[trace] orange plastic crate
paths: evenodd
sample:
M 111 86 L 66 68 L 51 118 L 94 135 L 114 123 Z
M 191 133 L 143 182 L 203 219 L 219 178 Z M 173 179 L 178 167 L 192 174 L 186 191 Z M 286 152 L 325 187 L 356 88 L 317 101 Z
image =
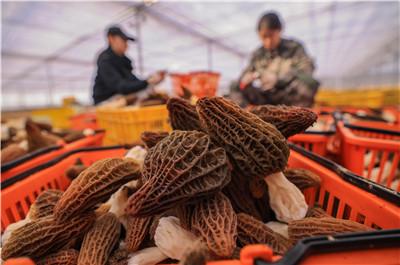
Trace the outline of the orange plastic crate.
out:
M 395 177 L 400 173 L 398 169 L 400 157 L 400 130 L 399 125 L 391 125 L 386 123 L 376 122 L 368 122 L 364 121 L 352 122 L 351 124 L 340 121 L 337 126 L 337 130 L 340 136 L 341 154 L 341 162 L 346 168 L 359 175 L 397 191 L 400 192 L 400 181 L 396 182 Z
M 322 130 L 316 131 L 306 131 L 302 133 L 294 135 L 287 140 L 317 154 L 323 156 L 327 156 L 329 144 L 333 137 L 335 133 L 334 126 L 333 127 L 334 122 L 333 118 L 330 114 L 328 115 L 318 115 L 318 119 L 323 121 L 325 124 Z
M 79 148 L 94 146 L 99 146 L 102 144 L 102 140 L 104 136 L 104 131 L 99 130 L 93 135 L 75 141 L 67 144 L 63 142 L 58 145 L 46 148 L 41 149 L 35 152 L 28 154 L 17 159 L 13 161 L 6 163 L 1 166 L 1 181 L 3 181 L 21 173 L 44 163 L 68 151 Z
M 71 124 L 72 129 L 79 130 L 83 130 L 88 128 L 91 129 L 97 129 L 99 128 L 97 123 L 96 114 L 96 113 L 89 112 L 87 113 L 83 113 L 75 115 L 70 118 Z
M 219 73 L 206 71 L 199 71 L 193 72 L 187 74 L 179 73 L 170 74 L 174 91 L 177 96 L 183 96 L 184 94 L 182 87 L 184 87 L 190 91 L 193 95 L 199 98 L 206 97 L 215 96 L 217 91 L 220 75 Z
M 392 229 L 400 227 L 400 198 L 398 194 L 388 192 L 385 188 L 371 183 L 345 170 L 336 164 L 295 145 L 291 145 L 291 154 L 289 160 L 289 166 L 309 169 L 321 177 L 321 186 L 319 190 L 309 189 L 305 194 L 308 204 L 313 205 L 316 201 L 333 217 L 353 220 L 378 229 Z M 282 257 L 272 255 L 271 249 L 264 245 L 250 245 L 242 249 L 240 260 L 229 260 L 209 262 L 208 265 L 244 265 L 257 264 L 261 265 L 274 261 L 276 262 L 271 264 L 341 264 L 344 258 L 351 264 L 397 264 L 398 258 L 398 252 L 393 250 L 393 244 L 398 250 L 400 230 L 378 230 L 373 232 L 339 235 L 332 237 L 314 237 L 300 241 L 295 247 Z M 50 163 L 47 168 L 27 176 L 22 180 L 2 190 L 2 229 L 12 222 L 25 217 L 30 205 L 41 191 L 50 188 L 56 188 L 65 189 L 69 183 L 64 174 L 65 169 L 72 164 L 80 157 L 87 166 L 100 158 L 122 156 L 126 150 L 120 147 L 109 147 L 108 149 L 104 148 L 91 148 L 84 150 L 76 150 Z M 23 264 L 14 262 L 8 265 Z M 333 251 L 336 253 L 324 253 Z M 377 254 L 380 258 L 376 258 Z

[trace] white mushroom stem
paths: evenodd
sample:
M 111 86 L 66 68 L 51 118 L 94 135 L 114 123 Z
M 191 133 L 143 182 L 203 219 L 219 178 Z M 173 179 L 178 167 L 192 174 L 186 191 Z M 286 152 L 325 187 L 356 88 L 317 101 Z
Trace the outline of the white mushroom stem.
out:
M 147 150 L 144 148 L 140 146 L 135 146 L 129 150 L 125 156 L 125 158 L 129 158 L 134 159 L 142 168 L 144 161 L 145 157 L 147 154 Z
M 290 239 L 289 238 L 288 231 L 288 225 L 284 223 L 272 221 L 269 222 L 265 224 L 269 227 L 269 228 L 275 232 L 280 234 L 286 238 Z
M 156 245 L 164 254 L 173 259 L 180 260 L 184 257 L 185 252 L 192 247 L 192 245 L 196 242 L 197 238 L 195 235 L 181 227 L 179 219 L 172 216 L 161 218 L 155 232 L 154 239 Z
M 129 265 L 155 265 L 168 258 L 168 257 L 161 252 L 159 248 L 155 247 L 151 247 L 149 248 L 145 248 L 133 253 L 129 255 L 128 264 Z
M 270 175 L 264 178 L 264 179 L 268 186 L 269 198 L 270 202 L 270 206 L 275 213 L 278 220 L 287 223 L 291 221 L 303 219 L 306 215 L 308 208 L 304 195 L 302 193 L 294 184 L 287 180 L 287 179 L 282 172 L 278 172 Z

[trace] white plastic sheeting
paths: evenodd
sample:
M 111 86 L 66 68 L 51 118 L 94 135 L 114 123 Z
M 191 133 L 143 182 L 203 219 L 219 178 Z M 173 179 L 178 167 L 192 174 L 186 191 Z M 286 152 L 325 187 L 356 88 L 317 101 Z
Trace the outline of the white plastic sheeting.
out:
M 112 24 L 120 24 L 129 34 L 138 35 L 137 26 L 139 22 L 143 62 L 139 68 L 137 44 L 131 44 L 129 56 L 134 59 L 137 71 L 142 70 L 143 77 L 158 69 L 164 69 L 174 72 L 197 70 L 211 70 L 220 72 L 222 76 L 220 93 L 226 92 L 231 81 L 236 79 L 246 64 L 249 56 L 254 49 L 260 45 L 255 29 L 258 18 L 264 11 L 273 10 L 279 12 L 285 23 L 284 35 L 303 41 L 308 52 L 315 58 L 317 69 L 316 75 L 323 80 L 333 80 L 354 75 L 362 75 L 381 65 L 387 65 L 377 72 L 397 73 L 399 37 L 399 2 L 215 2 L 160 2 L 148 4 L 141 2 L 2 2 L 2 103 L 4 108 L 40 106 L 44 105 L 59 104 L 62 97 L 73 95 L 86 104 L 91 102 L 91 89 L 95 66 L 96 53 L 105 47 L 105 28 Z M 161 86 L 168 89 L 171 81 L 167 79 Z

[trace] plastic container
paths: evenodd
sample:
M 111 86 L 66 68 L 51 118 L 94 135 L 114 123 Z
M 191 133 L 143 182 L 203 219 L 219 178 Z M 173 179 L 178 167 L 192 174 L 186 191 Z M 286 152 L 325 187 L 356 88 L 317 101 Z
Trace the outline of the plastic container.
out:
M 342 261 L 346 261 L 350 264 L 395 264 L 398 260 L 398 253 L 400 230 L 386 230 L 400 227 L 400 195 L 355 175 L 336 164 L 291 143 L 291 154 L 289 160 L 289 166 L 309 169 L 321 177 L 321 186 L 319 190 L 310 189 L 304 193 L 309 206 L 318 202 L 328 213 L 337 218 L 353 220 L 378 229 L 386 229 L 370 232 L 339 235 L 326 237 L 322 236 L 305 239 L 297 243 L 297 245 L 282 257 L 272 255 L 272 250 L 265 245 L 251 245 L 241 249 L 241 260 L 228 260 L 211 262 L 207 265 L 244 265 L 257 264 L 261 265 L 272 264 L 288 265 L 301 264 L 342 264 Z M 42 169 L 39 168 L 20 176 L 20 181 L 2 188 L 2 229 L 12 221 L 22 219 L 27 212 L 30 204 L 41 191 L 51 187 L 66 188 L 69 182 L 64 175 L 64 170 L 78 158 L 82 159 L 85 164 L 90 164 L 97 160 L 105 157 L 122 156 L 126 151 L 120 146 L 104 148 L 94 148 L 83 150 L 76 150 L 44 165 Z M 19 263 L 8 263 L 14 265 Z
M 337 127 L 338 132 L 340 136 L 341 156 L 341 162 L 345 167 L 359 175 L 397 191 L 400 191 L 400 182 L 399 178 L 395 179 L 400 173 L 398 169 L 400 158 L 400 134 L 399 125 L 390 125 L 385 123 L 360 121 L 358 122 L 346 123 L 339 121 Z
M 96 113 L 89 112 L 87 113 L 83 113 L 75 115 L 70 118 L 71 124 L 71 128 L 77 130 L 83 130 L 88 128 L 91 129 L 97 129 L 99 128 L 97 123 L 96 114 Z
M 294 135 L 287 140 L 317 154 L 326 157 L 328 152 L 328 147 L 335 133 L 334 122 L 333 117 L 329 114 L 327 115 L 319 115 L 318 120 L 321 120 L 323 125 L 322 127 L 316 130 L 308 130 L 302 133 Z
M 42 164 L 68 151 L 80 148 L 94 146 L 101 146 L 104 135 L 104 130 L 97 130 L 94 135 L 88 136 L 82 139 L 77 140 L 67 144 L 64 143 L 59 145 L 49 147 L 41 149 L 23 156 L 17 159 L 1 165 L 1 182 L 2 182 L 11 177 Z
M 168 120 L 168 111 L 165 105 L 157 105 L 159 106 L 140 107 L 142 108 L 134 107 L 128 107 L 116 109 L 106 108 L 99 108 L 96 110 L 98 123 L 100 127 L 106 130 L 106 134 L 104 142 L 109 145 L 112 144 L 131 144 L 140 142 L 140 136 L 143 131 L 170 131 L 171 129 Z
M 125 154 L 126 150 L 123 146 L 112 146 L 110 147 L 90 147 L 71 150 L 45 163 L 25 171 L 2 182 L 1 189 L 1 222 L 2 232 L 10 224 L 25 218 L 30 206 L 35 200 L 38 195 L 43 191 L 51 188 L 65 190 L 71 182 L 65 175 L 65 170 L 70 166 L 74 164 L 78 158 L 86 165 L 89 165 L 100 159 L 115 157 L 121 157 Z
M 169 75 L 171 76 L 172 84 L 175 94 L 182 97 L 184 94 L 182 87 L 184 87 L 189 90 L 192 94 L 198 98 L 209 96 L 215 96 L 217 91 L 218 86 L 220 77 L 220 73 L 205 71 L 198 71 L 196 72 L 191 72 L 187 74 L 180 73 L 176 73 Z

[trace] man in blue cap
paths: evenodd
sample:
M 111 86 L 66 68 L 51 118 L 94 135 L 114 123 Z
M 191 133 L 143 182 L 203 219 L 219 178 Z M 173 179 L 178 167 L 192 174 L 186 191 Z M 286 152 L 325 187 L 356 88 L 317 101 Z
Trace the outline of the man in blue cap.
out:
M 136 77 L 132 72 L 133 69 L 131 60 L 125 55 L 128 47 L 128 41 L 135 41 L 135 38 L 127 35 L 118 26 L 112 26 L 107 31 L 107 36 L 109 47 L 100 54 L 97 61 L 97 73 L 93 90 L 93 98 L 96 105 L 116 95 L 126 95 L 141 91 L 152 85 L 155 85 L 159 83 L 163 80 L 164 76 L 163 72 L 157 72 L 144 81 Z

